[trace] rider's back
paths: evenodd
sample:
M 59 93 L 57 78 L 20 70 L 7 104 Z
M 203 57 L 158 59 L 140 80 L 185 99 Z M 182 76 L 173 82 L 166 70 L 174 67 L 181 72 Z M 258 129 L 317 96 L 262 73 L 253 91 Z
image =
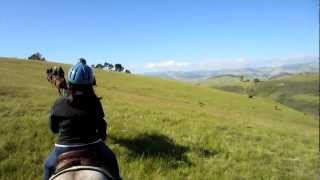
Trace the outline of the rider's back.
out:
M 92 142 L 100 138 L 105 140 L 106 132 L 106 124 L 104 118 L 104 113 L 100 102 L 98 98 L 93 96 L 94 97 L 89 96 L 77 95 L 75 96 L 61 97 L 57 99 L 51 110 L 49 121 L 50 125 L 50 129 L 55 133 L 59 133 L 58 144 L 68 145 L 73 144 L 83 144 Z

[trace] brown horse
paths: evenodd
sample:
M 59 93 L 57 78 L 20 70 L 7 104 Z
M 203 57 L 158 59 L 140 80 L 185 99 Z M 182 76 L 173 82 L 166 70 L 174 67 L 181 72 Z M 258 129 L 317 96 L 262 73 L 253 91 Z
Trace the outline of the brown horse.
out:
M 48 82 L 52 83 L 53 75 L 53 69 L 51 68 L 49 69 L 47 69 L 47 78 Z
M 83 149 L 79 150 L 75 150 L 66 152 L 58 156 L 57 165 L 55 170 L 55 174 L 49 180 L 121 180 L 121 177 L 119 177 L 118 166 L 116 161 L 114 161 L 112 157 L 107 157 L 109 158 L 104 157 L 102 158 L 100 154 L 95 150 L 91 149 Z
M 58 89 L 59 95 L 63 95 L 66 91 L 68 89 L 66 80 L 65 80 L 64 76 L 64 72 L 62 68 L 62 67 L 57 68 L 55 67 L 53 68 L 47 69 L 47 80 L 52 83 L 52 85 Z
M 64 94 L 68 88 L 67 85 L 67 83 L 64 77 L 65 76 L 55 75 L 53 77 L 53 83 L 56 88 L 57 88 L 60 95 Z

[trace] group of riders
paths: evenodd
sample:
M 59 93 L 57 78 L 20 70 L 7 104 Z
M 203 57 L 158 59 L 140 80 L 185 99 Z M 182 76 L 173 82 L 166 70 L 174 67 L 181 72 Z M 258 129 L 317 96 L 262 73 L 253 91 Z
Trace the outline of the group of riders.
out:
M 63 95 L 64 91 L 68 89 L 67 87 L 67 83 L 65 78 L 64 75 L 65 74 L 63 69 L 60 65 L 59 69 L 57 66 L 52 67 L 54 68 L 47 69 L 47 78 L 48 82 L 50 82 L 57 88 L 60 95 Z
M 62 67 L 60 65 L 59 69 L 57 66 L 54 66 L 52 69 L 52 67 L 48 69 L 47 70 L 47 76 L 48 74 L 47 79 L 50 83 L 51 82 L 53 81 L 55 77 L 59 76 L 63 76 L 64 78 L 64 71 Z
M 47 70 L 46 75 L 47 73 L 47 78 L 48 82 L 52 83 L 52 85 L 56 87 L 58 89 L 59 95 L 66 95 L 68 88 L 68 84 L 66 80 L 64 75 L 65 75 L 63 68 L 60 65 L 59 67 L 55 66 L 48 69 Z M 96 86 L 96 80 L 94 76 L 93 79 L 92 85 L 95 86 Z M 80 62 L 82 62 L 86 64 L 86 60 L 80 58 Z
M 104 118 L 105 115 L 99 98 L 94 91 L 95 80 L 93 70 L 86 63 L 85 59 L 80 59 L 80 61 L 69 69 L 67 76 L 67 81 L 64 77 L 64 72 L 61 66 L 47 69 L 47 79 L 55 85 L 59 90 L 60 95 L 52 107 L 49 114 L 49 128 L 53 133 L 58 135 L 57 141 L 54 145 L 53 149 L 44 163 L 44 179 L 60 179 L 56 176 L 63 176 L 62 172 L 71 173 L 68 169 L 75 167 L 86 167 L 87 170 L 98 171 L 104 175 L 105 179 L 121 179 L 118 166 L 117 159 L 114 153 L 106 146 L 105 141 L 107 137 L 107 124 Z M 64 89 L 69 92 L 63 95 L 59 89 Z

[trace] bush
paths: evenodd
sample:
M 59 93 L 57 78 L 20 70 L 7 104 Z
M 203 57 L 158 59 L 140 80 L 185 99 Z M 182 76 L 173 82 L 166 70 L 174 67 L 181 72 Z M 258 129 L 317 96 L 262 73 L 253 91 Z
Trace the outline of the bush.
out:
M 37 60 L 43 61 L 47 60 L 43 57 L 42 56 L 38 51 L 37 53 L 35 53 L 28 57 L 29 60 Z

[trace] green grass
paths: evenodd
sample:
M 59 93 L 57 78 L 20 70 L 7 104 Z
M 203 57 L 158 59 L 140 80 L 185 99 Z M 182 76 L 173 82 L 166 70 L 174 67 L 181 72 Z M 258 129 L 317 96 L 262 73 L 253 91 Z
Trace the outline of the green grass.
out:
M 242 81 L 240 80 L 240 76 L 232 75 L 222 75 L 220 76 L 212 77 L 206 80 L 197 83 L 200 84 L 202 86 L 214 88 L 219 89 L 226 91 L 240 93 L 246 93 L 249 88 L 251 88 L 254 83 L 250 80 L 246 78 L 244 78 L 248 81 Z
M 108 120 L 108 138 L 106 142 L 118 157 L 122 178 L 127 179 L 299 179 L 316 179 L 318 170 L 319 135 L 318 131 L 319 121 L 314 121 L 313 117 L 302 113 L 266 98 L 249 99 L 246 95 L 236 94 L 199 86 L 135 75 L 98 71 L 96 77 L 98 86 L 96 90 L 97 94 L 103 98 L 102 103 Z M 42 179 L 42 164 L 53 145 L 55 137 L 48 129 L 48 111 L 59 93 L 45 80 L 45 69 L 53 64 L 34 61 L 12 60 L 1 57 L 0 64 L 0 122 L 0 179 Z M 282 110 L 274 110 L 276 105 Z
M 312 115 L 317 119 L 319 114 L 319 74 L 310 74 L 306 74 L 288 75 L 275 78 L 268 80 L 264 80 L 256 85 L 252 82 L 241 82 L 238 77 L 224 77 L 209 79 L 201 83 L 201 85 L 215 88 L 220 89 L 226 91 L 240 93 L 244 94 L 248 94 L 248 93 L 263 97 L 268 97 L 280 103 L 295 109 Z
M 274 79 L 257 84 L 256 91 L 257 95 L 266 97 L 270 97 L 275 100 L 281 103 L 300 111 L 313 115 L 317 120 L 319 115 L 319 74 L 300 74 L 296 75 L 292 75 Z

